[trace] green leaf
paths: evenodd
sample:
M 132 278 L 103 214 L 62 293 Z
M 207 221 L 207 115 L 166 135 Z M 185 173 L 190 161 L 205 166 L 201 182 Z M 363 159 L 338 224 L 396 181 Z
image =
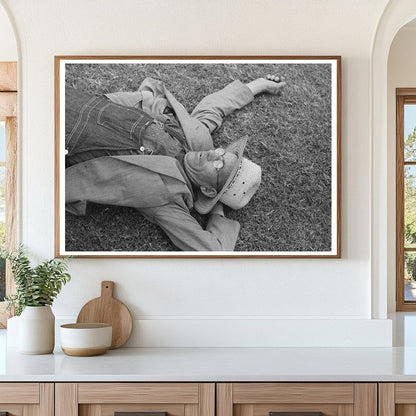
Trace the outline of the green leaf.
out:
M 65 284 L 70 281 L 71 277 L 68 271 L 68 262 L 69 258 L 47 260 L 32 268 L 24 248 L 21 244 L 15 251 L 9 252 L 2 250 L 0 256 L 9 260 L 16 285 L 16 293 L 6 297 L 7 307 L 9 310 L 14 308 L 16 315 L 20 315 L 25 306 L 36 306 L 51 305 Z

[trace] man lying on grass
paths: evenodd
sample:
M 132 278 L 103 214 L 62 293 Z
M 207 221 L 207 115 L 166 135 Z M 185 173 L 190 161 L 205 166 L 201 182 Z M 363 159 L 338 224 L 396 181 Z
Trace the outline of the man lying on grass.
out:
M 250 103 L 256 95 L 263 93 L 279 94 L 286 84 L 277 76 L 269 76 L 244 84 L 239 81 L 234 81 L 223 89 L 204 98 L 190 115 L 186 110 L 165 87 L 162 82 L 147 77 L 136 92 L 119 92 L 97 97 L 72 88 L 66 88 L 65 121 L 66 173 L 66 211 L 78 215 L 85 215 L 87 202 L 136 208 L 150 221 L 160 226 L 179 250 L 187 251 L 232 251 L 236 243 L 240 227 L 239 223 L 224 217 L 223 203 L 235 210 L 244 207 L 255 193 L 261 182 L 261 167 L 242 156 L 248 138 L 240 139 L 223 148 L 214 149 L 211 133 L 221 126 L 224 117 Z M 202 214 L 210 214 L 209 220 L 205 230 L 190 213 L 192 207 Z

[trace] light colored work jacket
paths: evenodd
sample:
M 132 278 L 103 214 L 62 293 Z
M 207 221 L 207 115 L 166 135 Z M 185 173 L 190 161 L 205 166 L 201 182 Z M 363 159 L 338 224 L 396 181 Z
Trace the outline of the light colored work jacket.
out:
M 232 251 L 236 243 L 240 227 L 238 222 L 216 214 L 210 216 L 207 226 L 204 230 L 189 212 L 193 208 L 194 196 L 191 185 L 180 162 L 173 157 L 160 155 L 119 155 L 100 157 L 74 165 L 66 169 L 65 182 L 66 210 L 77 215 L 84 215 L 87 202 L 136 208 L 149 220 L 162 228 L 171 240 L 182 251 Z M 219 91 L 204 98 L 190 115 L 186 110 L 165 87 L 162 82 L 147 78 L 142 84 L 137 92 L 123 92 L 106 95 L 112 102 L 128 107 L 139 107 L 160 121 L 169 116 L 169 108 L 172 110 L 185 135 L 188 147 L 192 150 L 208 150 L 213 148 L 211 133 L 222 124 L 223 118 L 235 110 L 241 108 L 251 102 L 254 97 L 250 90 L 239 81 L 235 81 Z

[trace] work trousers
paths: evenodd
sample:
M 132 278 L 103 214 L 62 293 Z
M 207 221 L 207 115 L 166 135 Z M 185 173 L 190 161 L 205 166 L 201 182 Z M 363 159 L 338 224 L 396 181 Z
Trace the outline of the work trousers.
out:
M 116 104 L 104 96 L 96 96 L 82 92 L 76 89 L 67 87 L 65 91 L 65 135 L 66 167 L 102 156 L 112 156 L 133 154 L 160 155 L 166 155 L 182 160 L 187 149 L 185 137 L 179 125 L 173 117 L 167 117 L 164 123 L 157 121 L 150 115 L 140 109 Z

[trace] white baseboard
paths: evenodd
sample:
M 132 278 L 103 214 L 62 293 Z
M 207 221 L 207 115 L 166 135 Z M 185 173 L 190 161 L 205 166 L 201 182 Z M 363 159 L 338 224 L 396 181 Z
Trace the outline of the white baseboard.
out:
M 134 320 L 133 332 L 131 337 L 125 346 L 130 347 L 392 347 L 392 320 L 348 319 L 261 319 L 257 317 L 241 319 L 223 318 L 196 319 L 188 317 L 181 319 L 177 317 L 173 318 L 166 318 L 139 317 Z M 75 318 L 67 317 L 56 317 L 57 328 L 62 323 L 74 322 Z

